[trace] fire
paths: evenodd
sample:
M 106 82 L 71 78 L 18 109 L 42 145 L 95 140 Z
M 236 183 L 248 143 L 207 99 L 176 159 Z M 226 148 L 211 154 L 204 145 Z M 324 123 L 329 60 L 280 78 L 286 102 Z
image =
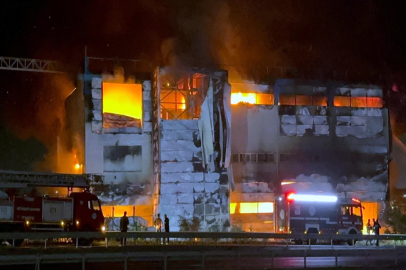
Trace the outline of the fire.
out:
M 256 104 L 256 94 L 254 93 L 244 93 L 238 92 L 240 93 L 232 93 L 231 96 L 231 104 L 246 103 L 252 104 Z
M 181 105 L 180 108 L 181 110 L 185 110 L 186 108 L 185 98 L 182 94 L 181 101 L 182 99 L 182 103 L 179 105 Z
M 140 204 L 138 205 L 105 205 L 101 206 L 103 214 L 106 217 L 114 217 L 118 218 L 123 216 L 125 211 L 126 213 L 127 211 L 127 216 L 138 216 L 143 218 L 148 221 L 149 224 L 152 225 L 154 219 L 153 216 L 153 209 L 152 205 L 148 204 Z
M 274 96 L 271 94 L 266 94 L 248 93 L 244 93 L 238 92 L 240 93 L 231 93 L 231 104 L 236 105 L 234 104 L 245 103 L 251 104 L 266 105 L 274 105 Z
M 237 213 L 241 214 L 262 213 L 273 213 L 274 211 L 274 204 L 271 202 L 242 202 L 240 203 L 230 203 L 230 214 L 237 214 Z
M 142 85 L 140 84 L 109 83 L 103 82 L 102 88 L 103 98 L 103 113 L 110 113 L 122 115 L 127 116 L 138 119 L 142 120 Z
M 353 107 L 366 108 L 364 107 L 371 108 L 382 108 L 383 106 L 383 102 L 382 98 L 378 97 L 349 97 L 335 96 L 334 99 L 334 106 L 339 107 Z

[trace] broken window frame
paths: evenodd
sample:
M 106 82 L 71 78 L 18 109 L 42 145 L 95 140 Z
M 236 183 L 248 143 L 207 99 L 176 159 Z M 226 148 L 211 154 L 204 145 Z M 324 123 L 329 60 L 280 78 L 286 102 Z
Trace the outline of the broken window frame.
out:
M 383 99 L 380 97 L 360 97 L 340 96 L 334 96 L 334 101 L 333 103 L 334 107 L 342 107 L 363 108 L 382 108 L 383 106 Z M 360 104 L 362 105 L 357 104 L 357 102 L 362 100 L 366 101 L 362 103 L 365 105 Z M 338 101 L 345 101 L 345 104 L 341 102 Z M 341 103 L 343 104 L 345 105 L 341 105 Z M 374 104 L 378 103 L 378 105 Z
M 265 202 L 261 201 L 263 202 L 233 202 L 229 204 L 230 209 L 230 213 L 231 215 L 236 214 L 240 214 L 244 215 L 249 214 L 273 214 L 275 210 L 275 207 L 274 202 Z M 267 210 L 266 209 L 267 207 L 271 208 Z M 256 209 L 255 211 L 252 209 Z
M 279 97 L 278 105 L 283 106 L 321 106 L 326 107 L 328 103 L 328 99 L 327 96 L 323 95 L 310 95 L 296 94 L 294 95 L 280 94 Z M 281 101 L 281 97 L 283 101 L 282 103 Z M 292 102 L 293 100 L 294 98 L 294 102 Z M 289 102 L 285 101 L 289 100 Z
M 231 93 L 230 104 L 233 105 L 243 104 L 260 105 L 274 105 L 275 103 L 274 98 L 274 94 L 266 93 L 258 93 L 248 92 L 244 93 L 238 92 L 233 92 Z M 240 95 L 241 96 L 241 100 L 235 103 L 236 95 Z M 254 98 L 255 102 L 254 103 L 247 100 L 251 99 L 249 97 L 250 95 L 253 100 Z M 263 102 L 263 101 L 268 99 L 269 97 L 269 102 Z
M 275 163 L 275 153 L 234 153 L 232 154 L 233 160 L 232 158 L 233 163 Z
M 200 73 L 191 73 L 179 79 L 174 83 L 175 87 L 170 87 L 171 84 L 170 79 L 163 77 L 160 78 L 168 83 L 161 83 L 159 87 L 160 87 L 159 96 L 159 103 L 161 119 L 167 120 L 190 119 L 198 119 L 200 115 L 201 107 L 203 103 L 207 93 L 208 87 L 209 87 L 207 82 L 205 82 L 206 74 Z M 165 98 L 172 94 L 175 91 L 175 102 L 165 102 Z M 165 107 L 165 104 L 175 105 L 175 112 L 181 111 L 176 116 L 169 108 Z M 201 95 L 201 103 L 193 102 L 192 97 L 197 95 Z M 177 92 L 184 97 L 184 103 L 178 102 L 176 96 Z M 172 119 L 168 119 L 163 115 L 164 111 L 174 118 Z M 161 97 L 163 91 L 170 91 L 165 96 Z M 186 107 L 183 109 L 178 109 L 178 105 L 183 105 Z M 185 118 L 181 118 L 186 114 L 184 113 L 188 114 Z M 199 86 L 198 80 L 201 81 Z M 192 93 L 197 92 L 194 94 Z
M 190 107 L 186 102 L 187 101 L 187 97 L 181 92 L 187 90 L 176 89 L 166 90 L 166 89 L 163 91 L 168 91 L 168 92 L 164 97 L 160 97 L 160 106 L 163 111 L 165 111 L 171 115 L 174 119 L 175 120 L 179 119 Z M 179 105 L 183 105 L 185 106 L 185 110 L 184 108 L 178 116 L 174 115 L 169 109 L 164 106 L 166 104 L 170 104 L 175 106 L 175 111 L 178 111 L 178 107 Z M 165 102 L 164 99 L 168 97 L 174 93 L 175 95 L 175 102 Z M 178 92 L 184 97 L 185 103 L 177 102 L 177 96 Z M 161 118 L 165 118 L 162 116 L 161 116 Z M 162 89 L 161 92 L 162 94 Z M 162 115 L 162 111 L 161 114 Z

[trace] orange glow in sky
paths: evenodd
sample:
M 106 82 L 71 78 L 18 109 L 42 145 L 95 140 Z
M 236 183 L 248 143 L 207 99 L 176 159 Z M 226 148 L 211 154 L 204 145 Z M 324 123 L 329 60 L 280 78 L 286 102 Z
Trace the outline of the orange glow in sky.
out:
M 131 117 L 133 118 L 142 119 L 142 85 L 140 84 L 109 83 L 103 82 L 102 90 L 103 96 L 103 113 L 112 113 Z

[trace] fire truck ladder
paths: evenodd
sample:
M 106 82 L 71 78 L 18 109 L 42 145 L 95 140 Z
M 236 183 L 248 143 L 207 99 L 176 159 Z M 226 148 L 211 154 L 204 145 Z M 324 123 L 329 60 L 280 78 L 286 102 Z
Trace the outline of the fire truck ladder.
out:
M 103 176 L 96 174 L 68 174 L 46 173 L 21 172 L 15 171 L 0 171 L 0 188 L 13 188 L 36 187 L 66 187 L 71 188 L 75 187 L 82 188 L 89 188 L 90 186 L 103 184 Z

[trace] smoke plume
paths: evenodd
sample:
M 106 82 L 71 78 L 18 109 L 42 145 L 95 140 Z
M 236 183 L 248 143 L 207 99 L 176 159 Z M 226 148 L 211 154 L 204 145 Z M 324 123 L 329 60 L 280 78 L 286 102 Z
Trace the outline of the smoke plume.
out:
M 65 173 L 81 173 L 80 169 L 75 165 L 79 163 L 79 156 L 83 155 L 83 147 L 76 136 L 69 136 L 66 131 L 65 99 L 74 91 L 75 86 L 66 74 L 32 74 L 25 76 L 31 78 L 24 83 L 20 82 L 15 82 L 14 89 L 9 98 L 11 102 L 3 102 L 2 106 L 3 114 L 3 121 L 11 132 L 20 139 L 26 140 L 29 138 L 35 138 L 44 144 L 48 152 L 43 157 L 43 161 L 36 162 L 33 166 L 34 171 Z
M 190 1 L 173 1 L 173 9 L 172 16 L 176 23 L 176 35 L 163 41 L 161 45 L 161 53 L 164 64 L 178 67 L 187 66 L 191 66 L 232 70 L 236 70 L 238 72 L 229 72 L 235 74 L 248 74 L 247 66 L 264 66 L 264 63 L 271 65 L 275 64 L 279 61 L 274 50 L 272 48 L 269 43 L 264 42 L 265 38 L 263 30 L 261 26 L 253 20 L 248 20 L 251 14 L 235 7 L 225 0 L 215 1 L 206 0 L 198 2 Z

